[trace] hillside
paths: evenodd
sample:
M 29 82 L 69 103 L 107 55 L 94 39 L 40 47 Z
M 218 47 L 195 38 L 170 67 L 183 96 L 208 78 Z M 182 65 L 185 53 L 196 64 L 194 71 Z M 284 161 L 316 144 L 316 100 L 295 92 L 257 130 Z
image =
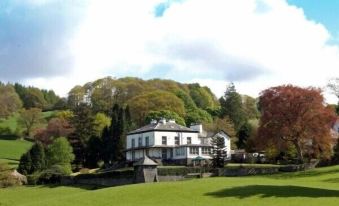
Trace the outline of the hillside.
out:
M 280 174 L 269 176 L 262 176 L 231 178 L 223 177 L 199 179 L 186 181 L 130 185 L 124 186 L 93 190 L 89 187 L 78 188 L 74 187 L 50 187 L 46 186 L 30 187 L 20 187 L 5 189 L 0 189 L 0 205 L 5 206 L 25 205 L 30 206 L 48 205 L 50 206 L 61 205 L 65 206 L 70 205 L 74 206 L 79 205 L 85 206 L 118 205 L 128 206 L 137 205 L 160 205 L 164 206 L 169 205 L 195 205 L 200 206 L 211 205 L 215 206 L 220 205 L 260 205 L 272 205 L 276 206 L 283 205 L 297 206 L 304 205 L 313 206 L 324 205 L 333 206 L 339 204 L 339 166 L 335 166 L 304 172 Z
M 146 115 L 151 111 L 169 110 L 176 113 L 185 120 L 186 124 L 196 121 L 203 122 L 211 122 L 211 115 L 220 106 L 216 97 L 208 87 L 203 87 L 198 84 L 184 84 L 170 80 L 155 79 L 149 80 L 145 80 L 129 77 L 118 79 L 107 77 L 92 82 L 88 82 L 82 86 L 75 86 L 69 93 L 68 100 L 69 106 L 76 105 L 83 101 L 90 102 L 94 111 L 99 112 L 109 112 L 115 102 L 124 105 L 129 105 L 133 120 L 139 124 L 142 125 Z
M 0 139 L 0 162 L 5 162 L 9 163 L 10 166 L 16 167 L 21 156 L 24 153 L 31 147 L 32 143 L 28 141 L 24 140 L 4 140 Z

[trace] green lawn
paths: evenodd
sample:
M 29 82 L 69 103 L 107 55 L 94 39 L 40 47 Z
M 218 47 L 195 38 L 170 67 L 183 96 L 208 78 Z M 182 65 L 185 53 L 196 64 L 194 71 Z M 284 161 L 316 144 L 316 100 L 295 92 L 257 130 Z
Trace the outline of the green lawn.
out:
M 0 162 L 6 162 L 11 166 L 16 167 L 21 156 L 24 153 L 31 147 L 32 143 L 28 141 L 24 140 L 4 140 L 0 139 Z
M 93 190 L 87 188 L 65 187 L 49 187 L 45 186 L 33 187 L 21 187 L 6 189 L 0 189 L 0 206 L 30 205 L 34 206 L 73 205 L 89 206 L 112 205 L 117 206 L 122 205 L 126 205 L 130 206 L 135 205 L 174 205 L 178 206 L 185 205 L 196 205 L 200 206 L 213 205 L 252 205 L 250 206 L 263 205 L 295 205 L 300 206 L 305 205 L 310 206 L 327 205 L 339 205 L 339 166 L 334 166 L 305 172 L 293 173 L 288 173 L 273 175 L 245 177 L 221 177 L 189 180 L 185 181 L 158 183 L 132 185 Z

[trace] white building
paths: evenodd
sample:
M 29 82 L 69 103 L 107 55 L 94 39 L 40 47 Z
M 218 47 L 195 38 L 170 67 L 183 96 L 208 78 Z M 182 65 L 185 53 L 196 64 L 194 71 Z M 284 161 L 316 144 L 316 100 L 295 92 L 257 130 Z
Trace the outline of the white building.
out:
M 210 154 L 212 146 L 211 145 L 211 138 L 217 135 L 223 137 L 225 140 L 225 149 L 227 152 L 227 156 L 229 159 L 231 155 L 230 138 L 223 130 L 216 134 L 208 136 L 206 132 L 203 131 L 201 124 L 193 125 L 189 128 L 176 124 L 174 120 L 161 120 L 158 122 L 153 120 L 150 124 L 135 130 L 128 133 L 126 139 L 126 157 L 127 161 L 132 162 L 142 158 L 145 154 L 151 158 L 159 162 L 164 162 L 187 165 L 192 163 L 192 159 L 196 158 L 210 160 L 211 158 Z

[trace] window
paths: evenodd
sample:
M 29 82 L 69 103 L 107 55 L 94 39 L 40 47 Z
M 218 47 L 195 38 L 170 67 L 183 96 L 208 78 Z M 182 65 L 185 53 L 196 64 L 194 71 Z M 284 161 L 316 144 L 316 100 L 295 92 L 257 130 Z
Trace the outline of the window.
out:
M 189 147 L 190 154 L 197 155 L 199 155 L 199 148 L 197 147 Z
M 187 148 L 182 147 L 180 148 L 176 148 L 175 151 L 175 155 L 178 156 L 184 156 L 185 154 L 185 149 Z
M 167 145 L 167 136 L 162 136 L 162 145 Z
M 202 153 L 203 155 L 207 155 L 211 153 L 211 149 L 208 147 L 202 147 Z
M 147 148 L 146 153 L 146 155 L 149 156 L 149 150 Z
M 132 161 L 136 160 L 135 159 L 135 151 L 132 151 Z
M 147 137 L 149 136 L 145 137 L 145 146 L 149 146 L 149 137 Z
M 167 150 L 166 149 L 162 149 L 162 159 L 167 159 Z
M 134 148 L 135 146 L 135 139 L 130 140 L 133 141 L 131 143 L 131 147 Z
M 175 136 L 175 145 L 180 145 L 180 140 L 178 136 Z
M 142 137 L 139 137 L 138 140 L 138 147 L 141 147 L 142 145 Z
M 192 144 L 192 142 L 191 137 L 187 137 L 187 144 Z

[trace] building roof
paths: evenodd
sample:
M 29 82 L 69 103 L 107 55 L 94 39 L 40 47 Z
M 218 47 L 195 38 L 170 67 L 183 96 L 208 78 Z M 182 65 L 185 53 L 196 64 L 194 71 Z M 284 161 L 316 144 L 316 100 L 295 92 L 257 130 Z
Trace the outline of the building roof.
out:
M 155 166 L 159 164 L 156 163 L 152 160 L 146 155 L 144 157 L 134 164 L 134 166 Z
M 147 132 L 152 131 L 161 131 L 178 132 L 182 132 L 195 133 L 199 133 L 199 131 L 194 130 L 190 128 L 188 128 L 184 126 L 179 125 L 173 122 L 169 122 L 163 123 L 160 122 L 156 123 L 152 123 L 138 129 L 132 131 L 127 134 L 129 135 L 134 134 L 138 134 Z

